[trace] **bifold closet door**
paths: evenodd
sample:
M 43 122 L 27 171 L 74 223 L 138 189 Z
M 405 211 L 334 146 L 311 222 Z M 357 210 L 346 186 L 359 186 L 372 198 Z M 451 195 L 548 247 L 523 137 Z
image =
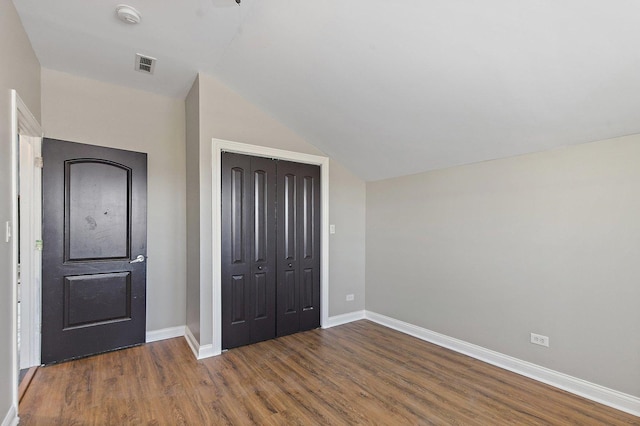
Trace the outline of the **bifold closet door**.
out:
M 320 166 L 282 161 L 278 161 L 277 172 L 277 230 L 277 250 L 278 254 L 277 267 L 277 336 L 283 336 L 297 332 L 317 328 L 320 324 Z
M 320 321 L 320 167 L 316 166 L 223 152 L 221 165 L 222 185 L 222 257 L 221 261 L 222 291 L 222 349 L 231 348 L 319 327 Z
M 268 159 L 223 152 L 221 169 L 222 179 L 222 263 L 221 267 L 222 285 L 222 348 L 231 348 L 276 337 L 276 216 L 276 162 Z

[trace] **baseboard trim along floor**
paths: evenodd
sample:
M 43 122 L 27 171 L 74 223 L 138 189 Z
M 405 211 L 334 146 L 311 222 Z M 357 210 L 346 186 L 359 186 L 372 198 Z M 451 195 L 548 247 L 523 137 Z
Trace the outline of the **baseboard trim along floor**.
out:
M 611 389 L 571 376 L 512 357 L 411 324 L 370 311 L 365 311 L 365 318 L 379 324 L 423 340 L 471 357 L 487 363 L 530 378 L 605 405 L 640 417 L 640 398 Z

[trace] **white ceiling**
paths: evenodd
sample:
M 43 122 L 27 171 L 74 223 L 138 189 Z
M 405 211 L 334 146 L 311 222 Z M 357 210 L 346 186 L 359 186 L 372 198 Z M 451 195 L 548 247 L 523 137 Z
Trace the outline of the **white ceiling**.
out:
M 101 0 L 13 0 L 43 67 L 177 97 L 185 96 L 198 70 L 213 75 L 366 180 L 375 180 L 640 132 L 640 2 L 591 0 L 484 0 L 321 0 L 243 0 L 239 7 L 234 0 L 131 0 L 127 2 L 142 12 L 142 23 L 134 27 L 116 20 L 115 4 Z M 153 77 L 132 70 L 135 52 L 159 58 Z

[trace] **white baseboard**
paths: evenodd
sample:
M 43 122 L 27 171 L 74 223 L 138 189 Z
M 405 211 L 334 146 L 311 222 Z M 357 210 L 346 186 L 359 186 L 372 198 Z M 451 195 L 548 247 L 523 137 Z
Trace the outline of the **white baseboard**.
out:
M 447 348 L 493 365 L 516 373 L 597 402 L 628 413 L 640 417 L 640 398 L 611 389 L 574 377 L 509 356 L 460 340 L 411 324 L 370 311 L 365 311 L 366 319 L 434 344 Z
M 365 310 L 360 310 L 362 311 L 357 311 L 339 315 L 333 316 L 328 318 L 326 323 L 322 325 L 322 328 L 325 329 L 341 325 L 355 321 L 365 319 Z
M 161 340 L 185 336 L 185 326 L 177 326 L 158 330 L 154 330 L 146 332 L 146 343 L 149 343 Z
M 14 426 L 18 425 L 19 421 L 16 408 L 14 405 L 12 405 L 3 420 L 1 424 L 1 426 Z
M 199 343 L 191 331 L 188 326 L 185 327 L 185 331 L 184 335 L 187 342 L 195 356 L 199 360 L 205 358 L 211 357 L 220 354 L 216 354 L 213 349 L 213 344 L 201 345 Z

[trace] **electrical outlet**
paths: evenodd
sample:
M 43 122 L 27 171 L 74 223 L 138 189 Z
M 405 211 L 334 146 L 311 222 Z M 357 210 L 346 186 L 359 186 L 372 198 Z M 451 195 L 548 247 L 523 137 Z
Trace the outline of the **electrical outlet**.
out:
M 347 294 L 346 297 L 346 301 L 354 301 L 355 299 L 355 298 L 354 294 Z
M 533 333 L 531 333 L 530 336 L 530 342 L 537 345 L 546 346 L 544 347 L 549 347 L 549 337 Z

